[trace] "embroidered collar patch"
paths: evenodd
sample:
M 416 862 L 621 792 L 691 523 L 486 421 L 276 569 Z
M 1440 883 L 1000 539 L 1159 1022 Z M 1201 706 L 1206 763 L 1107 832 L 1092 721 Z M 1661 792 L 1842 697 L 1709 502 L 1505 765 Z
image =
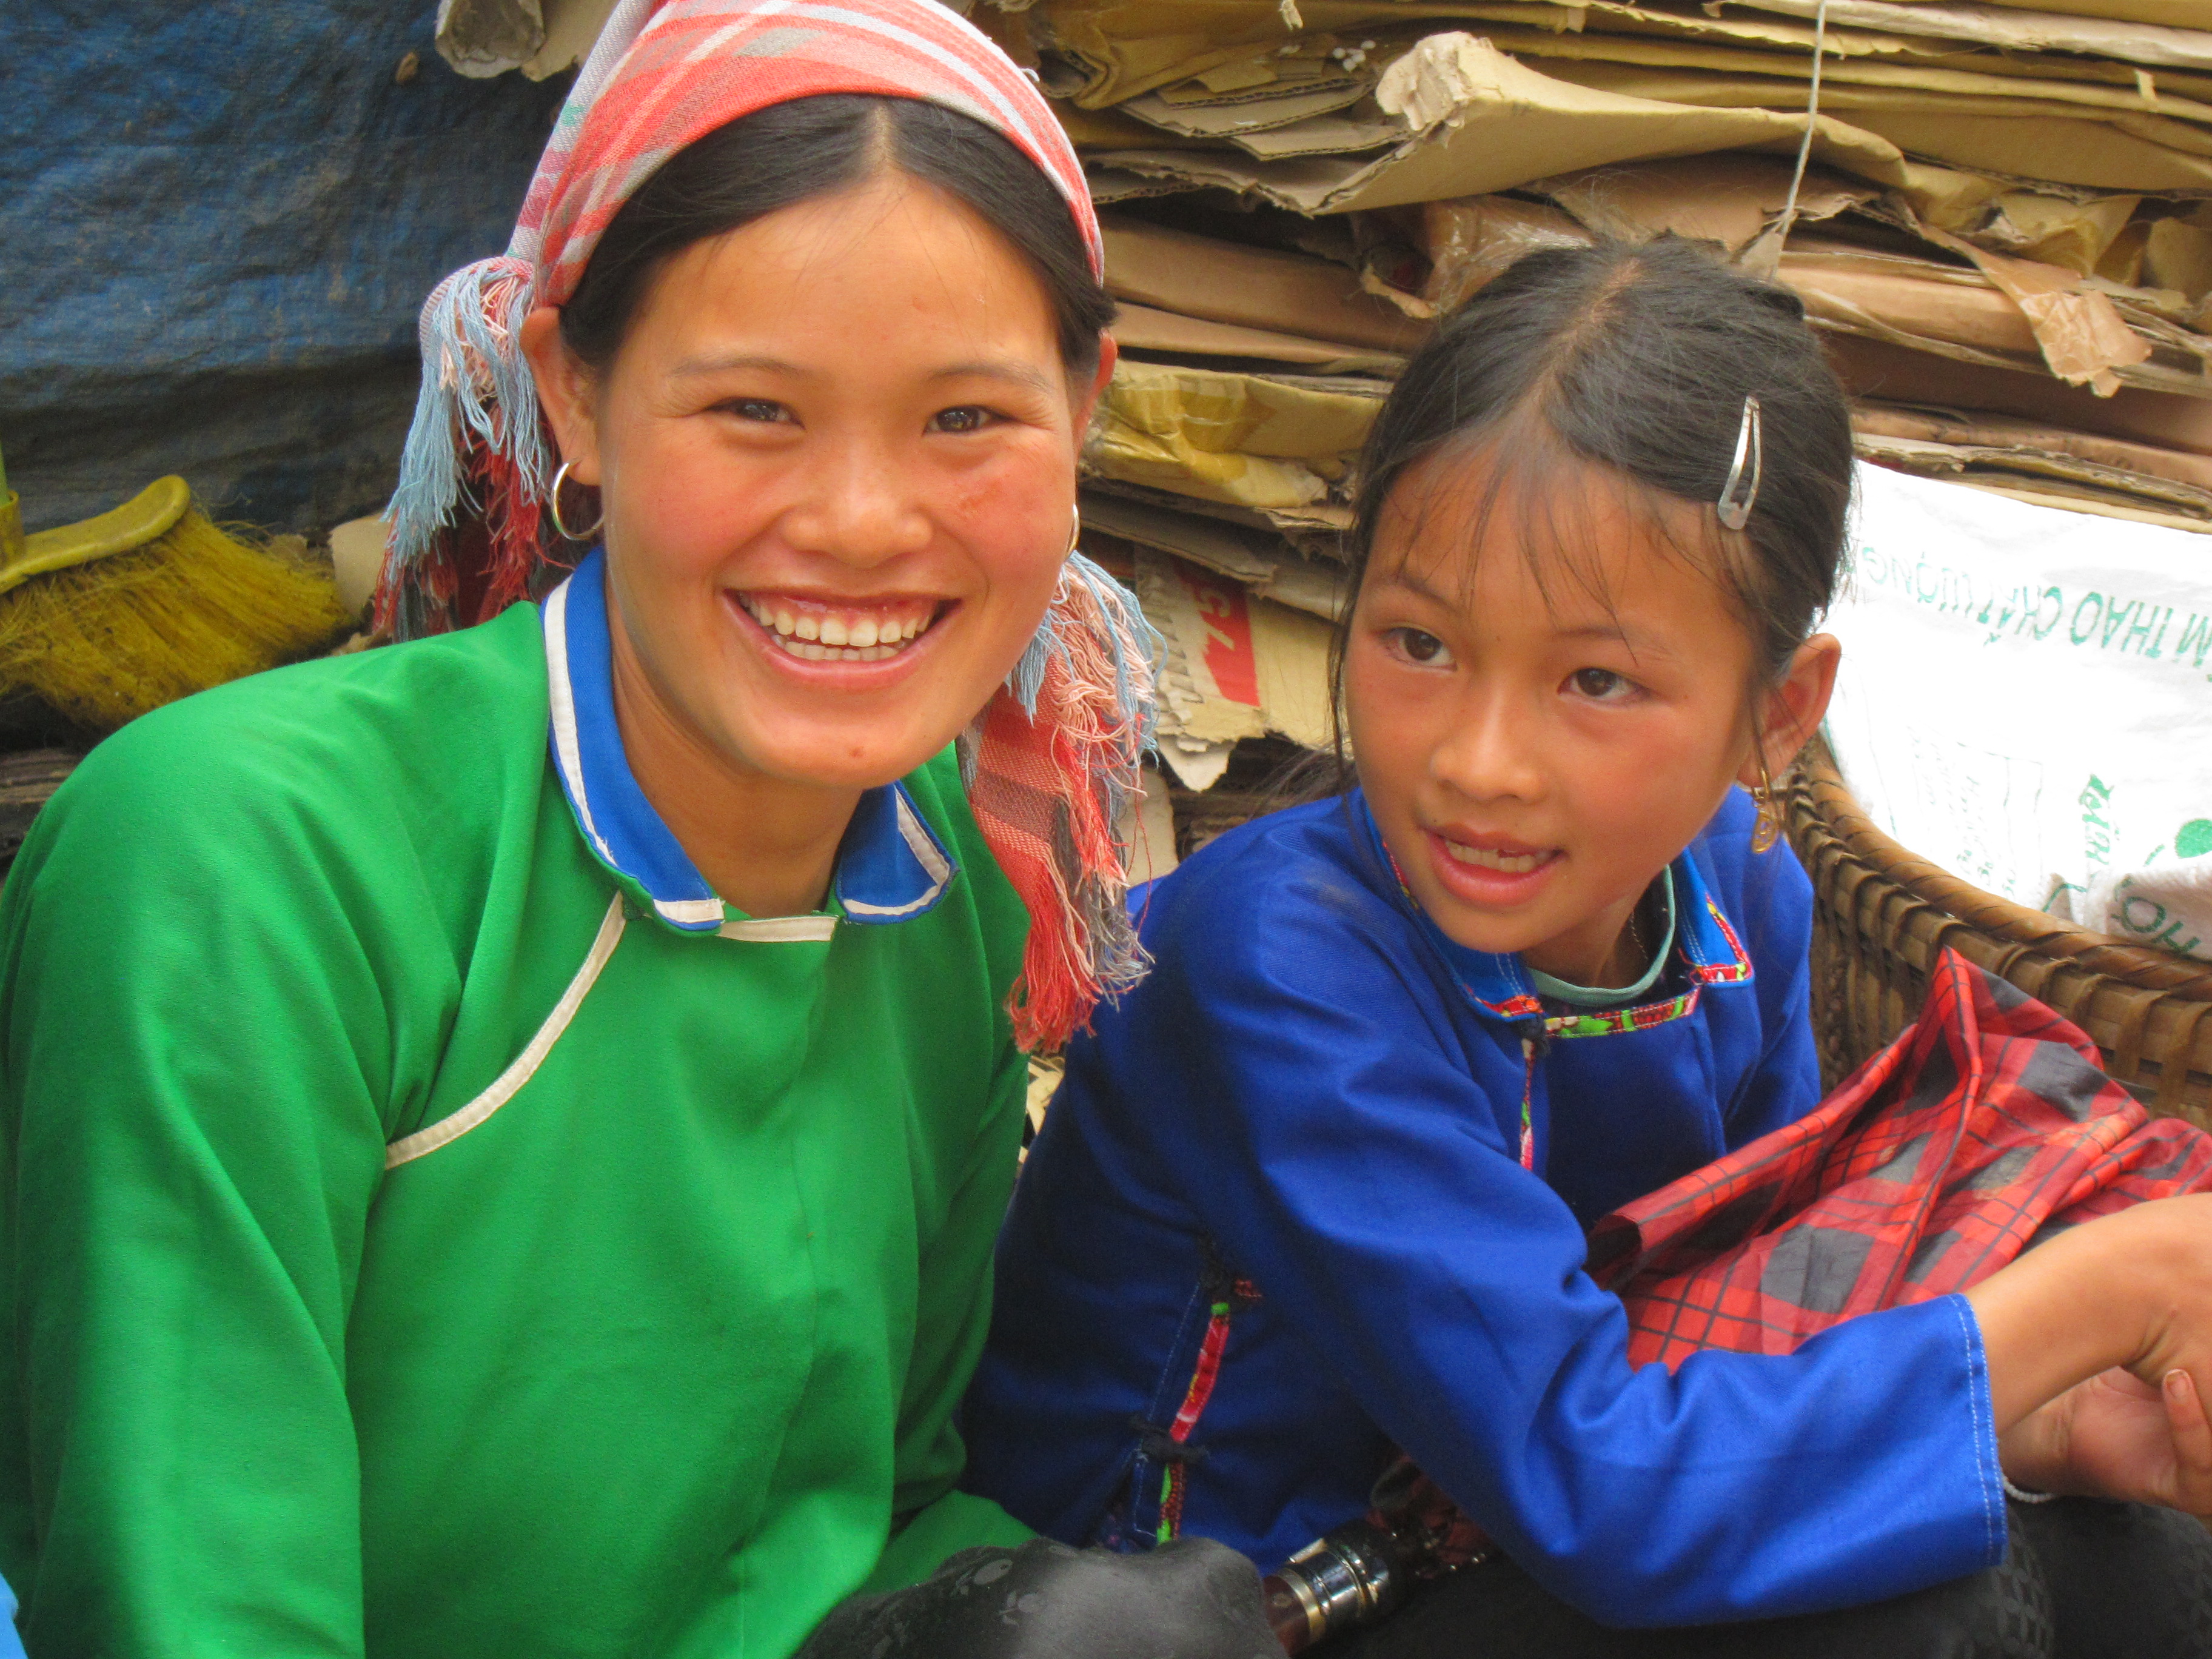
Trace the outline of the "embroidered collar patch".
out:
M 871 926 L 892 923 L 926 913 L 938 904 L 958 869 L 900 782 L 865 792 L 839 849 L 833 881 L 831 912 L 817 916 L 751 920 L 729 909 L 714 891 L 639 786 L 629 765 L 615 714 L 602 550 L 595 549 L 544 602 L 543 620 L 550 696 L 551 756 L 580 831 L 592 852 L 611 872 L 641 889 L 661 921 L 683 931 L 760 940 L 820 939 L 839 920 Z

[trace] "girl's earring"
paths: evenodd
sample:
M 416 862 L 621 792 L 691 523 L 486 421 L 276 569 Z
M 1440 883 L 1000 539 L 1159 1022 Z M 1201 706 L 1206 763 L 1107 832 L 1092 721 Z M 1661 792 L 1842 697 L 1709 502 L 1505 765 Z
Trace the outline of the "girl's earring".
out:
M 1072 507 L 1072 528 L 1070 540 L 1064 557 L 1071 557 L 1078 552 L 1081 526 L 1081 520 L 1079 505 Z
M 1770 777 L 1762 757 L 1760 764 L 1760 782 L 1751 793 L 1758 811 L 1751 838 L 1751 851 L 1755 855 L 1765 854 L 1773 847 L 1780 837 L 1782 826 L 1780 807 L 1775 798 Z
M 548 510 L 556 531 L 565 539 L 573 542 L 584 542 L 597 535 L 604 523 L 604 500 L 602 496 L 599 513 L 588 527 L 580 530 L 571 530 L 563 520 L 561 509 L 562 487 L 568 479 L 571 464 L 564 460 L 556 472 L 550 494 Z

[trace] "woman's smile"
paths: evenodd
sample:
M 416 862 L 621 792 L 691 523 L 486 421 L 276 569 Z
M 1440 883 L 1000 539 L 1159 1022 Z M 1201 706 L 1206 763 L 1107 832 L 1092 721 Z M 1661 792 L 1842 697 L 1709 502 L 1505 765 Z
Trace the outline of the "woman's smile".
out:
M 922 637 L 959 607 L 957 600 L 927 595 L 895 595 L 875 599 L 817 599 L 788 592 L 765 590 L 725 591 L 726 599 L 756 626 L 747 630 L 787 661 L 812 664 L 871 664 L 911 660 Z

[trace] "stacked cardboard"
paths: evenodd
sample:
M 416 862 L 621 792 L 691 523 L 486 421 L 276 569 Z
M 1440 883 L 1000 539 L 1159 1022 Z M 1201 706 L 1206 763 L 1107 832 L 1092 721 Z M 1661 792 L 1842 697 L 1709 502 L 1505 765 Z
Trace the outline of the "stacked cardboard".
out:
M 1163 753 L 1188 789 L 1221 777 L 1231 744 L 1260 731 L 1310 744 L 1327 726 L 1326 633 L 1356 451 L 1393 374 L 1432 323 L 1529 248 L 1601 235 L 1701 237 L 1798 291 L 1857 397 L 1861 453 L 1883 465 L 2076 510 L 2212 531 L 2212 7 L 2195 0 L 975 0 L 970 15 L 1036 73 L 1081 151 L 1106 222 L 1123 356 L 1088 463 L 1085 510 L 1099 550 L 1127 567 L 1171 641 Z

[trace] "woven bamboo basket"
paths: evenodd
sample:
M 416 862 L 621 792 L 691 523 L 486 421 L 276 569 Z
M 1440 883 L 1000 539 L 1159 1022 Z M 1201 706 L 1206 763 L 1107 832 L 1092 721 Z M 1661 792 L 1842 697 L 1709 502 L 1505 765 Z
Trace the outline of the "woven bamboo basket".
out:
M 2212 1128 L 2212 963 L 2089 932 L 1993 896 L 1917 857 L 1875 827 L 1861 811 L 1824 747 L 1815 744 L 1782 784 L 1790 835 L 1816 890 L 1812 951 L 1814 1018 L 1826 1082 L 1832 1086 L 1893 1040 L 1915 1018 L 1926 995 L 1929 970 L 1946 946 L 2019 988 L 2080 1026 L 2101 1049 L 2106 1070 L 2160 1115 L 2177 1115 Z

